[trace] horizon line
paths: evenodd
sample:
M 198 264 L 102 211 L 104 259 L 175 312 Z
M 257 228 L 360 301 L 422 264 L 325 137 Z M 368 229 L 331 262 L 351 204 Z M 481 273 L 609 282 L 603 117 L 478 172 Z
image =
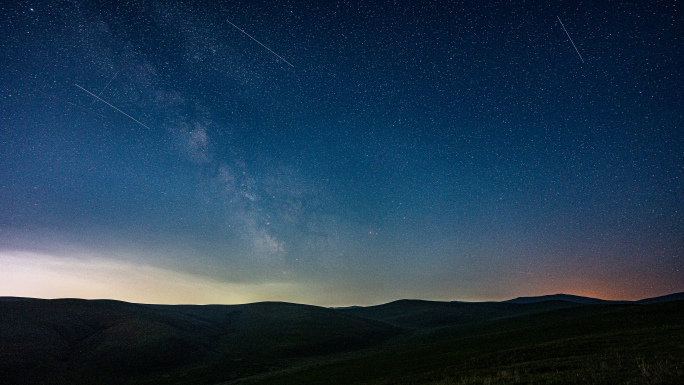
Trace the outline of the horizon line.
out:
M 517 299 L 538 298 L 558 296 L 566 296 L 618 303 L 635 303 L 646 300 L 660 298 L 684 293 L 683 291 L 652 297 L 648 297 L 635 300 L 614 300 L 563 293 L 548 294 L 528 296 L 520 296 L 504 300 L 474 301 L 450 300 L 436 300 L 413 298 L 400 298 L 376 304 L 368 305 L 356 305 L 326 306 L 295 302 L 291 302 L 278 300 L 269 300 L 240 303 L 163 303 L 147 303 L 108 298 L 90 298 L 68 297 L 46 298 L 31 297 L 11 296 L 4 296 L 0 295 L 0 302 L 9 302 L 27 300 L 43 300 L 47 301 L 56 300 L 72 300 L 95 301 L 111 301 L 142 305 L 167 306 L 235 306 L 264 303 L 281 303 L 311 306 L 334 309 L 338 309 L 358 307 L 368 307 L 379 306 L 396 302 L 403 301 L 442 302 L 443 303 L 502 303 L 512 301 Z

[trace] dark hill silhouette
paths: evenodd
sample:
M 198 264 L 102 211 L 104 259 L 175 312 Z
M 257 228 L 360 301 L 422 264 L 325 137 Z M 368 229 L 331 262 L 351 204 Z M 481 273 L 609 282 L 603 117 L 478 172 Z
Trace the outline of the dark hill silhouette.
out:
M 357 384 L 388 384 L 401 385 L 424 384 L 510 384 L 515 383 L 534 384 L 681 384 L 684 377 L 684 352 L 681 342 L 684 338 L 684 300 L 644 305 L 634 304 L 612 304 L 584 305 L 451 327 L 435 329 L 428 333 L 421 332 L 401 345 L 362 356 L 349 356 L 328 364 L 307 366 L 298 371 L 284 371 L 254 378 L 240 384 L 326 384 L 330 385 Z
M 557 339 L 569 335 L 595 335 L 599 344 L 604 333 L 618 333 L 611 329 L 617 325 L 623 329 L 614 337 L 618 340 L 632 332 L 652 338 L 644 343 L 668 353 L 678 345 L 671 333 L 681 333 L 682 313 L 682 293 L 621 304 L 598 300 L 597 304 L 582 297 L 559 295 L 523 299 L 524 304 L 513 301 L 472 303 L 401 300 L 375 306 L 332 309 L 314 306 L 277 302 L 267 302 L 239 305 L 158 305 L 136 304 L 110 300 L 0 298 L 0 384 L 213 384 L 249 377 L 261 381 L 261 376 L 277 372 L 284 376 L 284 383 L 291 383 L 290 371 L 311 365 L 324 367 L 328 361 L 334 363 L 351 358 L 366 365 L 366 356 L 381 361 L 400 352 L 402 359 L 415 360 L 415 351 L 428 349 L 431 359 L 417 360 L 417 367 L 440 371 L 440 351 L 425 347 L 424 343 L 437 344 L 449 355 L 461 355 L 458 345 L 447 348 L 440 342 L 443 337 L 458 342 L 472 334 L 471 346 L 482 346 L 479 355 L 496 346 L 498 336 L 512 335 L 512 341 L 525 345 L 528 332 L 542 345 L 545 337 L 536 330 L 552 330 L 545 336 Z M 374 367 L 372 371 L 381 371 L 381 367 Z
M 512 303 L 517 303 L 521 304 L 526 303 L 534 303 L 548 301 L 565 301 L 580 304 L 625 304 L 632 303 L 645 304 L 666 302 L 680 300 L 684 300 L 684 292 L 681 292 L 668 295 L 634 301 L 624 301 L 608 300 L 564 294 L 559 294 L 539 296 L 529 297 L 520 297 L 503 302 Z
M 146 305 L 107 300 L 56 299 L 0 302 L 0 372 L 0 383 L 95 383 L 108 383 L 121 378 L 134 382 L 136 378 L 155 378 L 166 375 L 192 374 L 187 383 L 234 378 L 284 365 L 283 361 L 310 356 L 349 351 L 373 345 L 399 333 L 398 329 L 387 324 L 343 314 L 331 309 L 286 303 L 259 303 L 243 305 L 181 306 Z
M 3 296 L 5 297 L 0 297 L 0 302 L 4 302 L 19 301 L 32 300 L 36 298 L 19 297 Z
M 684 292 L 637 301 L 614 301 L 564 294 L 559 294 L 531 297 L 521 297 L 501 302 L 463 302 L 455 301 L 449 302 L 414 300 L 400 300 L 380 305 L 364 307 L 351 307 L 336 309 L 339 311 L 361 317 L 381 321 L 404 328 L 419 329 L 459 325 L 527 314 L 531 314 L 550 310 L 590 304 L 628 304 L 632 303 L 645 304 L 684 299 Z
M 679 292 L 681 293 L 677 293 L 656 297 L 652 298 L 644 299 L 637 301 L 636 302 L 640 304 L 646 304 L 659 303 L 684 300 L 684 292 Z
M 564 294 L 556 294 L 552 295 L 548 295 L 531 297 L 520 297 L 513 299 L 505 301 L 503 302 L 522 304 L 543 302 L 546 301 L 563 301 L 570 302 L 578 304 L 595 304 L 618 303 L 627 303 L 630 301 L 611 301 L 588 297 Z
M 389 324 L 405 328 L 420 329 L 459 325 L 518 315 L 535 313 L 555 309 L 575 306 L 578 304 L 562 301 L 546 301 L 542 303 L 521 304 L 497 302 L 446 302 L 415 300 L 400 300 L 381 305 L 340 309 L 338 311 L 356 316 L 385 322 Z

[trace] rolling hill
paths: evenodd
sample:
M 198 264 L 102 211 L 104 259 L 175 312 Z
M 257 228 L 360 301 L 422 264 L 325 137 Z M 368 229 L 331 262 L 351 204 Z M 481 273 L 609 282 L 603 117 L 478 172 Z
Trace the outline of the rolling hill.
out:
M 293 370 L 264 374 L 244 379 L 240 384 L 378 384 L 408 385 L 413 384 L 509 384 L 514 383 L 537 384 L 557 383 L 570 384 L 681 384 L 684 377 L 684 302 L 676 301 L 646 305 L 626 304 L 588 305 L 437 329 L 430 333 L 420 334 L 391 349 L 344 357 L 336 361 L 303 367 Z
M 385 304 L 367 307 L 357 307 L 338 310 L 343 313 L 350 314 L 363 318 L 376 320 L 407 329 L 421 329 L 459 325 L 490 320 L 500 318 L 546 311 L 554 309 L 577 306 L 577 303 L 561 301 L 547 301 L 525 304 L 498 302 L 482 302 L 478 303 L 456 302 L 444 302 L 413 300 L 400 300 Z
M 0 301 L 0 379 L 0 383 L 121 383 L 151 382 L 168 383 L 170 376 L 177 383 L 208 383 L 220 379 L 225 380 L 280 367 L 292 359 L 358 349 L 381 342 L 400 333 L 399 329 L 383 323 L 343 314 L 330 309 L 312 306 L 283 303 L 263 303 L 229 306 L 175 306 L 145 305 L 105 300 L 62 299 L 56 300 Z
M 555 295 L 550 295 L 530 297 L 520 297 L 503 302 L 510 303 L 524 304 L 529 303 L 536 303 L 548 301 L 562 301 L 574 303 L 579 304 L 596 304 L 619 303 L 629 303 L 629 301 L 612 301 L 586 297 L 572 295 L 562 294 L 553 294 Z
M 419 383 L 458 379 L 464 374 L 486 379 L 516 369 L 519 376 L 545 381 L 536 374 L 551 371 L 568 374 L 586 367 L 579 363 L 601 353 L 606 366 L 615 364 L 613 355 L 634 360 L 657 360 L 656 364 L 676 374 L 682 366 L 672 368 L 668 362 L 682 362 L 684 334 L 684 302 L 680 294 L 627 303 L 587 303 L 582 297 L 548 296 L 516 301 L 475 303 L 402 300 L 376 306 L 335 309 L 279 302 L 268 302 L 239 305 L 147 305 L 108 300 L 0 298 L 0 384 L 207 384 L 239 382 L 262 383 L 404 383 L 402 378 L 414 378 Z M 540 352 L 560 361 L 542 369 L 537 365 L 544 360 Z M 633 378 L 641 373 L 624 369 Z

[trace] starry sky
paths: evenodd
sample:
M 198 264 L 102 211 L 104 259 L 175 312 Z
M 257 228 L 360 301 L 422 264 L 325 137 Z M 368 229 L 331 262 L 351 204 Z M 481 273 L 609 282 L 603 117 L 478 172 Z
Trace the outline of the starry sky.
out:
M 376 304 L 402 298 L 478 301 L 561 293 L 616 299 L 638 299 L 684 291 L 684 31 L 681 5 L 674 1 L 262 1 L 107 1 L 6 1 L 0 8 L 0 296 L 107 298 L 146 303 L 238 303 L 273 300 L 332 306 Z

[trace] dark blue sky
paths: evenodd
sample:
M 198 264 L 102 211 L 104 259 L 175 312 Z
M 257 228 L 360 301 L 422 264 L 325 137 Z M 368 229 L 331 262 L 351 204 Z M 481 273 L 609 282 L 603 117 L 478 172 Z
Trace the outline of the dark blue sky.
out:
M 684 54 L 682 11 L 672 1 L 542 2 L 515 1 L 337 2 L 206 1 L 188 2 L 118 1 L 20 2 L 2 6 L 0 13 L 0 264 L 0 295 L 52 297 L 104 297 L 143 302 L 244 302 L 269 299 L 329 305 L 366 304 L 401 298 L 484 300 L 560 292 L 609 298 L 634 299 L 684 291 Z

